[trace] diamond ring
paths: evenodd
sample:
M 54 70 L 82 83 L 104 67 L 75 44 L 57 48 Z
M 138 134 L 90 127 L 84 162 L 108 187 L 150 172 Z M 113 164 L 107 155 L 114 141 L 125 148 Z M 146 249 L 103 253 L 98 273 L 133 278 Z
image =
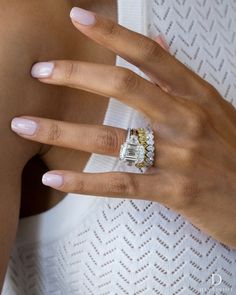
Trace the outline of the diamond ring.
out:
M 142 168 L 147 168 L 153 166 L 154 162 L 154 154 L 155 150 L 154 143 L 154 135 L 152 129 L 148 127 L 149 128 L 143 128 L 133 129 L 129 128 L 126 140 L 121 146 L 119 159 L 124 162 L 125 162 L 130 166 L 134 166 L 140 169 L 141 172 L 143 172 Z

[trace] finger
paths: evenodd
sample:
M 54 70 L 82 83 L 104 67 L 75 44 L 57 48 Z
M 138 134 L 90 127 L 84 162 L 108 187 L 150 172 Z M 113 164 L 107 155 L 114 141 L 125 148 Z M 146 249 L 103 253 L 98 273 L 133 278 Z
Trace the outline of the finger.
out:
M 170 116 L 176 114 L 176 109 L 174 112 L 174 101 L 178 99 L 172 97 L 151 82 L 141 77 L 130 70 L 120 67 L 83 62 L 62 60 L 46 63 L 36 63 L 32 69 L 33 76 L 39 78 L 42 82 L 47 83 L 68 86 L 74 88 L 81 89 L 108 97 L 114 97 L 131 106 L 151 116 L 154 111 L 155 115 L 157 107 L 160 114 L 162 113 Z M 167 108 L 172 114 L 166 114 Z
M 118 157 L 121 145 L 125 142 L 127 135 L 127 130 L 106 126 L 95 125 L 77 124 L 43 118 L 33 117 L 22 117 L 18 118 L 14 118 L 11 125 L 14 132 L 27 139 L 49 145 L 57 146 L 88 152 Z M 181 171 L 181 169 L 185 169 L 192 166 L 192 160 L 193 158 L 192 151 L 185 147 L 183 148 L 173 143 L 171 144 L 168 142 L 158 133 L 157 156 L 155 160 L 157 167 L 164 169 L 167 167 L 174 171 Z
M 83 33 L 93 40 L 118 54 L 128 61 L 134 64 L 141 69 L 153 79 L 158 84 L 163 88 L 167 89 L 171 93 L 184 96 L 188 96 L 194 94 L 199 93 L 199 86 L 201 86 L 201 79 L 171 55 L 153 40 L 135 32 L 129 30 L 119 25 L 108 19 L 89 11 L 78 8 L 73 8 L 70 15 L 74 25 Z
M 49 145 L 53 145 L 93 153 L 115 156 L 119 156 L 120 147 L 126 139 L 127 131 L 123 129 L 107 126 L 76 124 L 42 118 L 32 117 L 21 117 L 19 118 L 14 118 L 11 125 L 13 130 L 21 136 L 28 139 Z
M 146 175 L 127 173 L 114 172 L 104 173 L 77 173 L 69 171 L 50 171 L 44 175 L 42 180 L 43 184 L 64 192 L 88 195 L 102 196 L 119 197 L 154 200 L 167 201 L 167 198 L 171 195 L 164 176 L 160 173 L 155 175 Z

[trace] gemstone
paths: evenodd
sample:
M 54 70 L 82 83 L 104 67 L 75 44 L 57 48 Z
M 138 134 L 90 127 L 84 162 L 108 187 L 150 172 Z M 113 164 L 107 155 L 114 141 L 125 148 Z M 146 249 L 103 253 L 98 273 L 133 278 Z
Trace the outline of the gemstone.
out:
M 122 145 L 121 146 L 120 153 L 119 158 L 120 156 L 120 160 L 124 160 L 125 159 L 126 149 L 126 143 Z
M 145 148 L 141 145 L 135 145 L 131 143 L 127 142 L 121 146 L 120 155 L 120 160 L 124 160 L 130 163 L 130 164 L 135 163 L 135 164 L 143 162 L 145 157 Z
M 154 139 L 154 135 L 152 134 L 148 134 L 147 137 L 149 139 Z
M 148 152 L 147 155 L 148 158 L 153 158 L 154 154 L 153 152 Z
M 139 142 L 137 136 L 131 136 L 130 140 L 129 141 L 130 143 L 135 144 L 139 144 Z
M 154 147 L 152 146 L 148 146 L 147 149 L 147 151 L 154 152 Z
M 144 161 L 145 155 L 145 149 L 144 147 L 140 145 L 140 146 L 137 147 L 137 159 L 136 163 L 142 163 Z
M 147 142 L 147 144 L 152 145 L 154 144 L 154 140 L 152 139 L 148 139 Z

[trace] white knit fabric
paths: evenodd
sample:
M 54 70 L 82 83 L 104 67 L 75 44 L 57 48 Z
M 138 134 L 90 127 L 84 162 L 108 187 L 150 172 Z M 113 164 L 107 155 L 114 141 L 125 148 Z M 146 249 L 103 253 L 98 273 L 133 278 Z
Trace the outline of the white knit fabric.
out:
M 12 254 L 2 294 L 7 295 L 146 295 L 236 294 L 236 251 L 218 242 L 202 232 L 178 214 L 158 203 L 147 201 L 77 196 L 69 194 L 62 202 L 47 212 L 36 216 L 21 220 L 15 245 Z M 224 97 L 236 105 L 236 35 L 236 0 L 119 0 L 119 22 L 132 29 L 153 37 L 160 33 L 167 39 L 171 53 L 215 86 Z M 141 126 L 144 121 L 135 111 L 112 98 L 105 119 L 106 124 L 125 128 L 129 126 Z M 118 170 L 124 170 L 115 158 L 93 155 L 84 171 L 91 172 Z M 134 68 L 118 57 L 117 64 Z

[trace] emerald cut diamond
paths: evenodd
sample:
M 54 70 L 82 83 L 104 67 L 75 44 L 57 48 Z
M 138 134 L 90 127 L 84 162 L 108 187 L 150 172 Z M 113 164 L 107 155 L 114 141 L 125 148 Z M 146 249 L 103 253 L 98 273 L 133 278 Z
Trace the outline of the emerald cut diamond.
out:
M 130 166 L 133 164 L 138 164 L 143 162 L 145 157 L 145 149 L 142 145 L 138 144 L 128 143 L 130 142 L 126 142 L 121 146 L 120 155 L 120 160 L 125 161 L 127 161 Z
M 133 129 L 129 128 L 128 131 L 126 141 L 121 145 L 119 159 L 125 162 L 130 166 L 135 166 L 143 173 L 145 173 L 143 169 L 148 167 L 153 166 L 154 160 L 154 154 L 155 150 L 154 143 L 154 135 L 152 130 L 148 128 L 149 129 L 138 128 L 140 129 Z

